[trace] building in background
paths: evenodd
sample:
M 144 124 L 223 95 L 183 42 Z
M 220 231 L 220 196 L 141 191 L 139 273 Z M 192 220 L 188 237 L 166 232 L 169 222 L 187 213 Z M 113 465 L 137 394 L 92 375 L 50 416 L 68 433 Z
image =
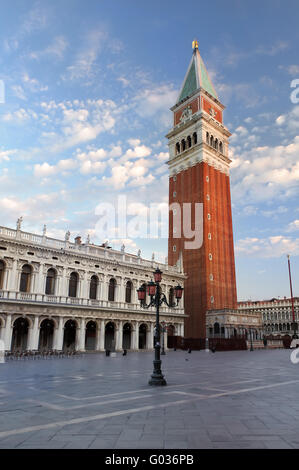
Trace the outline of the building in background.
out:
M 206 318 L 206 326 L 207 330 L 206 335 L 207 338 L 238 338 L 242 337 L 249 340 L 249 339 L 258 340 L 262 339 L 264 335 L 264 331 L 261 312 L 259 311 L 244 311 L 241 309 L 226 309 L 218 310 L 207 311 Z
M 176 214 L 170 209 L 169 227 L 168 263 L 175 266 L 182 252 L 184 269 L 187 276 L 185 284 L 185 337 L 202 338 L 206 337 L 206 312 L 212 310 L 237 309 L 237 301 L 230 189 L 229 166 L 231 162 L 228 156 L 228 139 L 231 134 L 224 125 L 222 118 L 224 107 L 219 100 L 199 52 L 197 41 L 193 42 L 193 54 L 176 104 L 171 108 L 173 112 L 173 127 L 167 135 L 169 142 L 169 205 L 177 203 L 183 213 L 183 203 L 192 203 L 192 223 L 195 223 L 195 203 L 203 203 L 203 242 L 201 247 L 196 249 L 185 247 L 186 238 L 182 221 L 177 222 Z
M 75 350 L 79 351 L 92 350 L 96 351 L 129 349 L 136 350 L 153 348 L 155 317 L 155 309 L 142 310 L 137 297 L 137 288 L 151 279 L 154 271 L 158 266 L 163 273 L 162 290 L 174 301 L 174 287 L 178 284 L 184 285 L 185 277 L 179 265 L 172 267 L 163 264 L 145 260 L 138 256 L 126 253 L 124 245 L 121 251 L 112 250 L 107 245 L 99 246 L 91 244 L 89 238 L 84 244 L 78 236 L 74 243 L 70 242 L 70 233 L 67 232 L 64 241 L 46 237 L 46 226 L 42 236 L 22 231 L 20 218 L 16 230 L 0 226 L 0 339 L 4 341 L 6 350 Z M 184 309 L 180 307 L 170 308 L 163 306 L 160 310 L 160 318 L 167 326 L 168 335 L 184 336 Z M 167 331 L 163 342 L 167 345 Z
M 261 316 L 263 324 L 263 328 L 265 335 L 286 335 L 284 334 L 292 335 L 293 333 L 292 325 L 293 321 L 292 312 L 292 304 L 291 299 L 286 297 L 282 299 L 276 299 L 274 298 L 270 300 L 254 301 L 238 302 L 238 308 L 239 312 L 248 315 L 259 313 Z M 299 318 L 299 298 L 295 296 L 294 303 L 295 320 L 298 324 Z

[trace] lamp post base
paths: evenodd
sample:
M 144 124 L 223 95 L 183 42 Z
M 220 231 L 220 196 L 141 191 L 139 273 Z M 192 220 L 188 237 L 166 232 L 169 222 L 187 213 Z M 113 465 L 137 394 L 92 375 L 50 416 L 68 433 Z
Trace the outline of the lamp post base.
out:
M 163 375 L 159 376 L 155 376 L 154 373 L 151 377 L 151 378 L 148 383 L 150 385 L 155 385 L 162 386 L 167 385 L 167 384 L 166 380 L 165 380 Z
M 161 362 L 159 359 L 158 361 L 154 361 L 154 370 L 150 380 L 148 381 L 149 385 L 159 385 L 159 386 L 163 385 L 167 385 L 167 383 L 161 371 Z

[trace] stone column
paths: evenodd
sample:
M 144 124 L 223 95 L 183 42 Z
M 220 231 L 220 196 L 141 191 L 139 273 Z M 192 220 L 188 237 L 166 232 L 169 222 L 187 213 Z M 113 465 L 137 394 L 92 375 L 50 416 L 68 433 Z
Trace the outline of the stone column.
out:
M 8 290 L 13 291 L 18 290 L 19 285 L 18 287 L 17 282 L 18 282 L 17 269 L 17 260 L 13 260 L 12 267 L 12 268 L 10 271 L 10 273 L 8 285 Z
M 61 292 L 61 288 L 62 276 L 59 274 L 57 274 L 55 282 L 55 288 L 54 295 L 58 296 L 62 295 L 59 293 Z
M 154 324 L 152 323 L 150 323 L 150 325 L 148 329 L 147 330 L 147 349 L 152 350 L 154 346 L 153 343 L 154 328 Z
M 102 284 L 102 292 L 101 296 L 103 301 L 108 301 L 108 286 L 110 277 L 108 278 L 105 274 Z
M 118 324 L 116 331 L 116 351 L 118 351 L 122 350 L 123 346 L 123 321 L 119 321 Z
M 6 322 L 4 330 L 4 335 L 3 337 L 5 345 L 5 350 L 9 351 L 11 350 L 12 334 L 13 331 L 12 326 L 12 314 L 11 316 L 10 314 L 6 316 Z
M 7 268 L 9 267 L 7 265 L 6 268 L 4 272 L 4 276 L 3 281 L 2 290 L 9 290 L 9 275 L 11 272 L 11 268 Z
M 101 332 L 101 328 L 99 322 L 96 322 L 97 325 L 96 330 L 96 341 L 95 350 L 98 351 L 100 350 Z
M 133 348 L 134 350 L 138 350 L 139 348 L 139 323 L 140 322 L 136 321 L 134 326 L 133 335 Z
M 137 280 L 132 280 L 132 290 L 131 303 L 135 304 L 139 304 L 137 293 L 137 285 L 139 289 L 139 286 L 136 281 Z
M 41 263 L 39 269 L 39 273 L 35 274 L 37 275 L 37 283 L 35 291 L 36 293 L 45 294 L 46 280 L 47 274 L 44 275 L 43 272 L 44 268 L 44 264 Z
M 85 299 L 89 299 L 89 283 L 90 279 L 88 277 L 88 273 L 86 272 L 84 272 L 84 275 L 81 281 L 81 290 L 80 297 Z
M 3 325 L 2 327 L 2 321 L 0 324 L 0 341 L 3 341 L 4 342 L 5 333 L 5 329 Z
M 53 345 L 53 349 L 60 351 L 63 349 L 64 329 L 63 326 L 63 317 L 59 317 L 59 319 L 58 328 L 55 328 L 54 333 Z
M 26 349 L 31 350 L 36 350 L 38 349 L 39 339 L 39 325 L 38 327 L 39 317 L 37 316 L 35 316 L 33 325 L 29 330 L 28 340 L 27 347 Z
M 105 349 L 105 320 L 101 320 L 100 332 L 99 343 L 99 349 L 100 351 L 104 351 Z
M 86 322 L 84 318 L 81 318 L 80 326 L 78 330 L 76 341 L 75 349 L 81 351 L 85 351 L 85 345 L 86 327 Z
M 67 270 L 64 266 L 63 271 L 63 273 L 60 279 L 60 288 L 59 295 L 62 296 L 67 297 L 68 295 L 68 289 Z

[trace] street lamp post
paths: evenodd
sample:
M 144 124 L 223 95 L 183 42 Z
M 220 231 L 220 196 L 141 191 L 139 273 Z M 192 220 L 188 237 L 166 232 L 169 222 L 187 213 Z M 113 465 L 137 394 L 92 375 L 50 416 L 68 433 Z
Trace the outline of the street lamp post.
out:
M 252 329 L 250 329 L 250 339 L 251 343 L 250 347 L 250 351 L 254 351 L 253 347 L 252 334 Z
M 290 259 L 290 255 L 287 255 L 288 261 L 289 278 L 290 286 L 291 301 L 292 309 L 292 318 L 293 320 L 292 327 L 294 331 L 293 339 L 294 338 L 298 338 L 297 333 L 297 323 L 295 320 L 294 301 L 293 296 L 292 285 L 291 272 Z
M 167 385 L 166 381 L 162 373 L 161 369 L 160 348 L 160 334 L 159 311 L 160 306 L 164 303 L 169 307 L 173 307 L 176 305 L 170 305 L 167 300 L 165 294 L 161 290 L 160 283 L 162 279 L 162 272 L 157 268 L 154 273 L 154 281 L 156 282 L 150 281 L 147 285 L 147 291 L 150 297 L 150 301 L 147 305 L 145 301 L 146 291 L 145 287 L 140 287 L 137 291 L 138 295 L 138 299 L 142 308 L 146 308 L 155 307 L 156 311 L 155 342 L 154 346 L 155 350 L 155 357 L 153 362 L 154 368 L 153 373 L 149 381 L 149 385 Z M 179 301 L 182 297 L 183 288 L 179 285 L 175 287 L 175 295 L 178 306 Z

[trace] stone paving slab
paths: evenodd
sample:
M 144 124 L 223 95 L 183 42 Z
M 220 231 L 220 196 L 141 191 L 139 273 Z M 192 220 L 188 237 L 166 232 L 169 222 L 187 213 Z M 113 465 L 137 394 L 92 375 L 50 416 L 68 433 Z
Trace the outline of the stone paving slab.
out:
M 164 449 L 270 449 L 299 448 L 297 433 L 299 426 L 299 375 L 296 370 L 297 365 L 291 363 L 289 350 L 268 350 L 264 351 L 237 351 L 212 354 L 201 351 L 193 351 L 190 355 L 183 351 L 169 351 L 162 358 L 162 369 L 168 383 L 167 387 L 152 387 L 147 384 L 152 371 L 153 353 L 128 353 L 126 357 L 119 354 L 112 360 L 103 354 L 90 354 L 77 358 L 27 361 L 11 361 L 0 365 L 0 385 L 1 391 L 0 414 L 0 449 L 17 449 L 24 448 L 49 449 Z

